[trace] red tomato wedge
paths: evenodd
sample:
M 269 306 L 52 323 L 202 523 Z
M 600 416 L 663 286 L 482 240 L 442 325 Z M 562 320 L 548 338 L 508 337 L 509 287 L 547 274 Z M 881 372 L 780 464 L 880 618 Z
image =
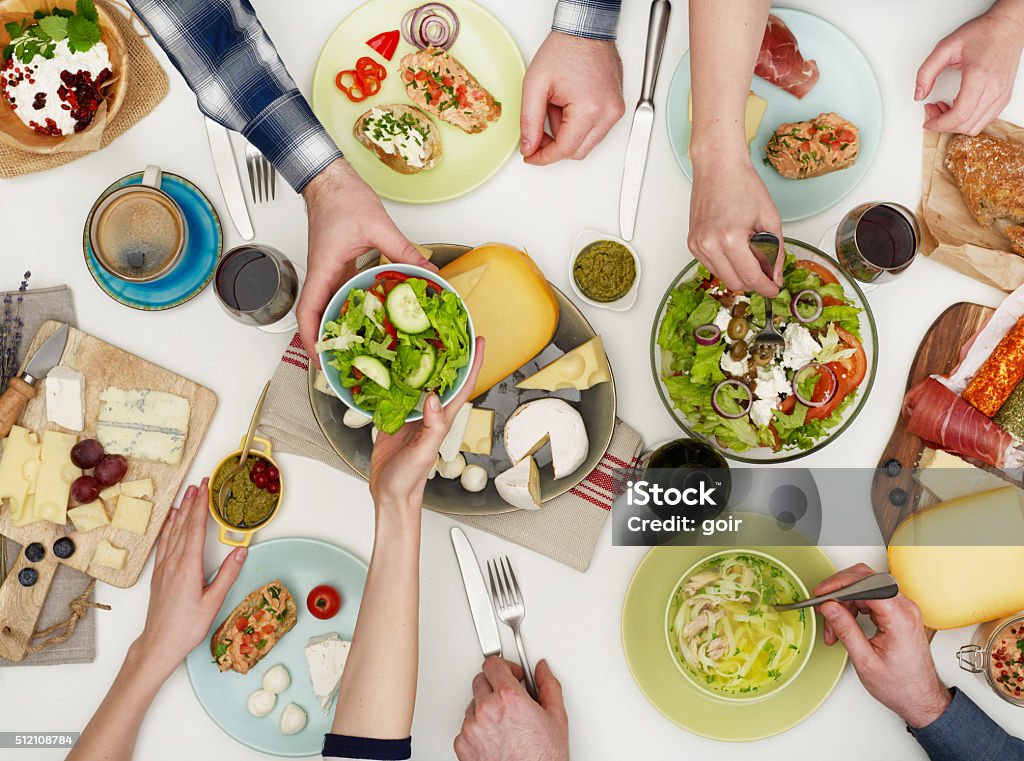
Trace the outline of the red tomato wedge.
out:
M 399 30 L 391 30 L 393 31 L 384 32 L 377 35 L 366 41 L 366 45 L 390 62 L 391 61 L 397 49 L 400 39 L 400 34 Z
M 823 285 L 838 283 L 838 281 L 834 274 L 821 264 L 808 260 L 797 260 L 794 266 L 808 270 L 819 277 Z

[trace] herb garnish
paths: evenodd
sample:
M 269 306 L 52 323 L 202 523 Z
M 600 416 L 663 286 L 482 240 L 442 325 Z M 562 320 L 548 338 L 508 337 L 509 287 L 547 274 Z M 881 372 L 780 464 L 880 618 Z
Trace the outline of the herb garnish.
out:
M 31 20 L 27 19 L 21 23 L 9 22 L 4 26 L 12 42 L 4 49 L 4 62 L 14 56 L 22 63 L 28 63 L 38 56 L 48 59 L 53 59 L 58 42 L 65 40 L 71 52 L 87 52 L 101 39 L 97 10 L 91 0 L 77 0 L 75 11 L 57 7 L 48 13 L 36 11 Z

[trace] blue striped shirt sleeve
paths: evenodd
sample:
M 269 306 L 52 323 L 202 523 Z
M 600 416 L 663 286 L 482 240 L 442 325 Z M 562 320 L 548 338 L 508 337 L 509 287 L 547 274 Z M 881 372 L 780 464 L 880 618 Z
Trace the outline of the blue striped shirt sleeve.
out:
M 615 40 L 621 4 L 621 0 L 557 0 L 552 28 L 554 31 L 584 38 L 602 40 Z
M 296 86 L 248 0 L 131 0 L 131 5 L 195 93 L 202 112 L 219 123 L 242 134 L 267 157 L 289 184 L 299 193 L 326 166 L 342 155 Z

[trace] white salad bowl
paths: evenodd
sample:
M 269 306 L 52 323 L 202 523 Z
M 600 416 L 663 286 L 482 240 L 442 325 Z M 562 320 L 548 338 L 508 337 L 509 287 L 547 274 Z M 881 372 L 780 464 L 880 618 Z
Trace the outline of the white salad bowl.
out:
M 458 295 L 454 288 L 435 272 L 418 266 L 398 263 L 370 267 L 360 272 L 344 284 L 331 299 L 322 317 L 318 334 L 318 339 L 324 335 L 326 323 L 337 318 L 352 289 L 368 289 L 374 285 L 378 274 L 389 271 L 402 273 L 411 277 L 419 277 L 431 280 L 441 286 L 444 290 Z M 329 386 L 335 395 L 350 408 L 371 418 L 373 412 L 364 409 L 355 403 L 350 389 L 343 386 L 339 371 L 329 364 L 333 352 L 319 352 L 321 367 Z M 443 406 L 455 397 L 466 383 L 475 358 L 475 332 L 471 316 L 460 296 L 460 302 L 466 310 L 470 350 L 467 364 L 458 371 L 455 383 L 440 397 Z M 406 418 L 406 422 L 422 420 L 422 409 L 416 408 Z

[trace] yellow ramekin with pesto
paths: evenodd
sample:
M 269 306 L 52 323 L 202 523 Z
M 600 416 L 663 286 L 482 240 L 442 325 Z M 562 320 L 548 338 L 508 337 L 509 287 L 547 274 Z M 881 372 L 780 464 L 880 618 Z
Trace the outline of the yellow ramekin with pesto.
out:
M 257 530 L 265 527 L 275 518 L 283 497 L 283 478 L 279 467 L 272 457 L 272 443 L 263 437 L 254 437 L 244 468 L 232 477 L 241 456 L 244 439 L 240 442 L 240 448 L 223 458 L 214 469 L 210 478 L 209 501 L 210 513 L 219 526 L 218 535 L 219 541 L 227 546 L 242 547 L 248 546 Z M 222 514 L 219 509 L 219 499 L 221 491 L 230 481 L 231 490 Z

